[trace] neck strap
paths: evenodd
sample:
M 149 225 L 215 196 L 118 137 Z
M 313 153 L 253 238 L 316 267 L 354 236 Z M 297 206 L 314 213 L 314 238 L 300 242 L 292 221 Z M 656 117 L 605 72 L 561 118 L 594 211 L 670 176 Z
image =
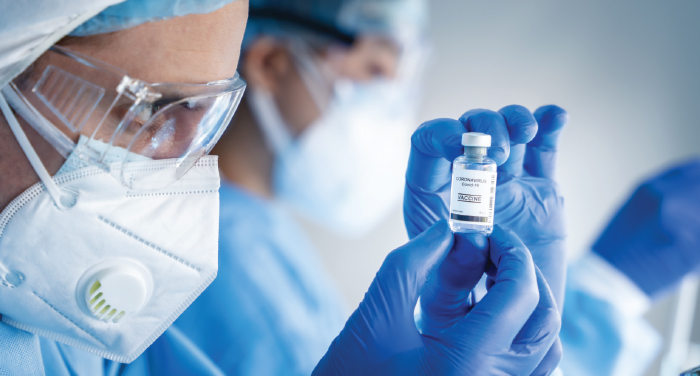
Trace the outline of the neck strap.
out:
M 66 210 L 75 204 L 75 196 L 64 193 L 58 186 L 48 172 L 42 162 L 40 158 L 31 144 L 2 93 L 0 93 L 0 108 L 9 126 L 30 163 L 44 185 L 47 191 L 53 199 L 55 205 L 62 210 Z

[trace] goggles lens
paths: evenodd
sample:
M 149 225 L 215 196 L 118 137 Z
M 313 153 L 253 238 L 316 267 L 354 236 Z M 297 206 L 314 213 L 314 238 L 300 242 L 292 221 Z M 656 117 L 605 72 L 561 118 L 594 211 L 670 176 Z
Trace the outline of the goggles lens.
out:
M 127 187 L 137 190 L 155 190 L 165 187 L 181 177 L 194 165 L 199 158 L 209 152 L 225 130 L 241 100 L 246 84 L 238 74 L 229 79 L 203 84 L 149 84 L 131 77 L 119 69 L 55 45 L 36 64 L 33 71 L 43 73 L 21 78 L 15 86 L 25 101 L 48 120 L 39 126 L 53 126 L 73 140 L 81 134 L 91 138 L 80 150 L 81 157 L 115 171 Z M 144 160 L 167 160 L 177 166 L 174 174 L 155 177 L 142 167 Z M 128 150 L 120 164 L 107 164 L 106 156 L 113 147 Z M 106 148 L 97 144 L 107 144 Z

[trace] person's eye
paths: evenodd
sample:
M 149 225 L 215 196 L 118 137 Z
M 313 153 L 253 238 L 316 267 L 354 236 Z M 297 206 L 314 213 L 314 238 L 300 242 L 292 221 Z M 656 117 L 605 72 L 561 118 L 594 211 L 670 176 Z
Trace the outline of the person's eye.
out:
M 155 102 L 154 102 L 150 105 L 150 109 L 151 115 L 155 114 L 156 113 L 160 110 L 168 105 L 173 102 L 170 100 L 160 100 Z
M 192 99 L 190 100 L 186 100 L 179 103 L 172 109 L 175 110 L 184 109 L 190 111 L 194 111 L 201 110 L 203 107 L 198 99 Z M 151 106 L 151 115 L 155 114 L 162 109 L 176 101 L 170 100 L 162 100 L 154 102 Z
M 200 111 L 204 109 L 204 105 L 202 100 L 193 99 L 193 100 L 184 101 L 181 105 L 182 106 L 189 111 L 196 112 Z

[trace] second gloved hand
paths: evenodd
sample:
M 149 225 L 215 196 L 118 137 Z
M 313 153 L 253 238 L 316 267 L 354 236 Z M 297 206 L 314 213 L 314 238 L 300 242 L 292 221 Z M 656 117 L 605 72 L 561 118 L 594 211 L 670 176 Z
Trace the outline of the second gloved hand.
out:
M 613 219 L 594 245 L 593 250 L 636 283 L 649 297 L 658 298 L 678 284 L 688 274 L 700 270 L 700 160 L 693 160 L 670 169 L 641 185 Z
M 514 105 L 505 107 L 497 112 L 486 110 L 474 110 L 466 112 L 459 120 L 439 119 L 424 123 L 415 131 L 411 139 L 412 145 L 406 176 L 406 185 L 404 199 L 404 219 L 409 236 L 414 237 L 437 221 L 449 218 L 452 161 L 463 153 L 460 136 L 465 132 L 482 132 L 492 136 L 492 146 L 487 154 L 499 164 L 494 222 L 515 231 L 528 248 L 547 281 L 561 310 L 563 299 L 566 264 L 564 202 L 554 178 L 558 136 L 568 120 L 567 112 L 556 106 L 543 106 L 533 113 L 521 106 Z
M 496 227 L 489 249 L 466 242 L 457 243 L 459 254 L 478 254 L 482 256 L 467 260 L 461 265 L 465 279 L 477 281 L 486 269 L 485 257 L 492 261 L 494 283 L 484 298 L 466 313 L 450 309 L 449 302 L 435 297 L 444 291 L 451 295 L 454 290 L 435 281 L 438 275 L 452 270 L 449 266 L 441 267 L 445 263 L 460 263 L 459 257 L 447 257 L 454 244 L 453 235 L 445 221 L 440 221 L 388 256 L 357 310 L 352 315 L 315 370 L 313 375 L 496 375 L 503 374 L 514 375 L 549 374 L 559 362 L 560 352 L 550 352 L 560 328 L 560 319 L 556 304 L 544 280 L 537 272 L 529 252 L 515 234 Z M 414 321 L 414 310 L 420 294 L 427 289 L 426 285 L 432 285 L 426 298 L 434 312 L 448 313 L 439 320 L 450 320 L 450 326 L 420 334 Z M 468 286 L 461 291 L 466 295 L 472 288 Z

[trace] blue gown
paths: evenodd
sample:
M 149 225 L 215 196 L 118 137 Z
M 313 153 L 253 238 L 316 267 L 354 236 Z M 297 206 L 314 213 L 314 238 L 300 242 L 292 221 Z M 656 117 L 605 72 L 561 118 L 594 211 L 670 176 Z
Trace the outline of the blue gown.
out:
M 279 204 L 256 197 L 222 180 L 220 192 L 221 202 L 218 276 L 208 289 L 180 316 L 175 325 L 213 360 L 226 374 L 247 375 L 309 375 L 342 328 L 348 316 L 345 311 L 339 294 L 326 274 L 311 244 L 294 220 Z
M 560 367 L 565 376 L 631 376 L 642 375 L 655 358 L 661 348 L 662 338 L 643 317 L 652 303 L 642 290 L 621 272 L 594 253 L 590 251 L 574 263 L 569 269 L 560 337 L 564 352 Z

